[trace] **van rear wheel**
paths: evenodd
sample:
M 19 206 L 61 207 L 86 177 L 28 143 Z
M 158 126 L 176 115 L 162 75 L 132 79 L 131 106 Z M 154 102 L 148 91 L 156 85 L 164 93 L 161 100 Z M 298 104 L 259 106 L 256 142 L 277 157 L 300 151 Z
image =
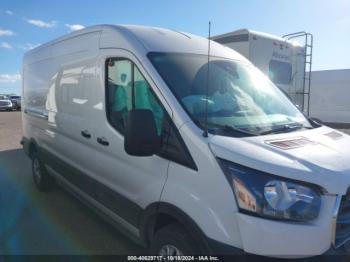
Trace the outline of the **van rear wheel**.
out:
M 33 151 L 32 154 L 32 170 L 33 180 L 36 187 L 39 191 L 48 191 L 52 188 L 54 183 L 53 179 L 48 173 L 45 167 L 39 157 L 39 155 L 37 151 Z
M 167 256 L 177 256 L 198 254 L 198 251 L 195 246 L 193 240 L 189 234 L 179 225 L 175 224 L 171 224 L 160 229 L 156 232 L 151 242 L 150 251 L 152 255 Z

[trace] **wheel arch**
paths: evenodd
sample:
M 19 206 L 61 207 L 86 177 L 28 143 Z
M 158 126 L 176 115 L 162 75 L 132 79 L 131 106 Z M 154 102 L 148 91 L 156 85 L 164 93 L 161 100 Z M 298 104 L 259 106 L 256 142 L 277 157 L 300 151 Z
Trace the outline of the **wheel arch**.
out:
M 34 138 L 30 138 L 30 139 L 26 137 L 22 137 L 21 143 L 25 152 L 28 157 L 32 158 L 32 155 L 34 151 L 35 151 L 39 152 L 39 148 L 38 144 L 35 140 Z
M 39 147 L 36 141 L 32 138 L 31 140 L 30 138 L 28 153 L 29 153 L 29 157 L 32 158 L 33 154 L 34 151 L 35 153 L 35 151 L 39 153 Z
M 140 229 L 140 237 L 147 247 L 149 245 L 156 231 L 165 226 L 174 223 L 180 224 L 191 236 L 196 243 L 202 253 L 206 253 L 210 252 L 210 248 L 207 239 L 206 235 L 204 233 L 191 217 L 178 207 L 169 203 L 163 202 L 158 202 L 150 205 L 146 208 L 141 217 L 139 225 Z

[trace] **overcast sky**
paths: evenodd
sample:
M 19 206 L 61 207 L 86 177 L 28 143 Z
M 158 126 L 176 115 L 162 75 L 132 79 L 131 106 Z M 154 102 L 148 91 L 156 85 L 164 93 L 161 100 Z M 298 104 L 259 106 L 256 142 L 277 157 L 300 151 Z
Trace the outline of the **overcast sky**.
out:
M 281 36 L 285 34 L 304 30 L 314 35 L 314 46 L 313 69 L 318 70 L 350 68 L 350 55 L 349 51 L 350 35 L 350 0 L 334 0 L 330 1 L 320 0 L 267 1 L 201 0 L 159 0 L 143 1 L 129 0 L 125 1 L 109 0 L 92 0 L 76 1 L 72 0 L 48 1 L 1 0 L 0 7 L 0 93 L 20 93 L 21 79 L 20 75 L 22 56 L 26 51 L 50 40 L 74 30 L 97 24 L 138 24 L 164 27 L 206 36 L 208 20 L 212 20 L 212 29 L 213 35 L 232 31 L 242 28 L 248 28 Z

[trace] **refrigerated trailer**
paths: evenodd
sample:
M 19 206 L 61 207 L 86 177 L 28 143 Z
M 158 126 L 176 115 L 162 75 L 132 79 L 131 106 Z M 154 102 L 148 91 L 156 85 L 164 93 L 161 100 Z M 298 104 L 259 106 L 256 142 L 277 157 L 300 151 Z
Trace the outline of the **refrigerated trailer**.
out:
M 241 29 L 236 31 L 231 32 L 215 36 L 211 38 L 213 40 L 237 51 L 247 58 L 270 78 L 282 91 L 286 93 L 289 97 L 304 113 L 309 114 L 311 77 L 312 51 L 313 38 L 311 34 L 304 32 L 300 32 L 286 35 L 282 37 L 246 29 Z

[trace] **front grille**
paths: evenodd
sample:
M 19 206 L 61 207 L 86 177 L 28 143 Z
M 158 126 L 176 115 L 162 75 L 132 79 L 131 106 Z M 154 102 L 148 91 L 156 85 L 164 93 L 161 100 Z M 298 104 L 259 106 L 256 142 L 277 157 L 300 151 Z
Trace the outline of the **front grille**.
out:
M 341 246 L 350 240 L 350 199 L 348 194 L 342 198 L 338 213 L 338 215 L 336 225 L 335 246 L 337 248 Z

